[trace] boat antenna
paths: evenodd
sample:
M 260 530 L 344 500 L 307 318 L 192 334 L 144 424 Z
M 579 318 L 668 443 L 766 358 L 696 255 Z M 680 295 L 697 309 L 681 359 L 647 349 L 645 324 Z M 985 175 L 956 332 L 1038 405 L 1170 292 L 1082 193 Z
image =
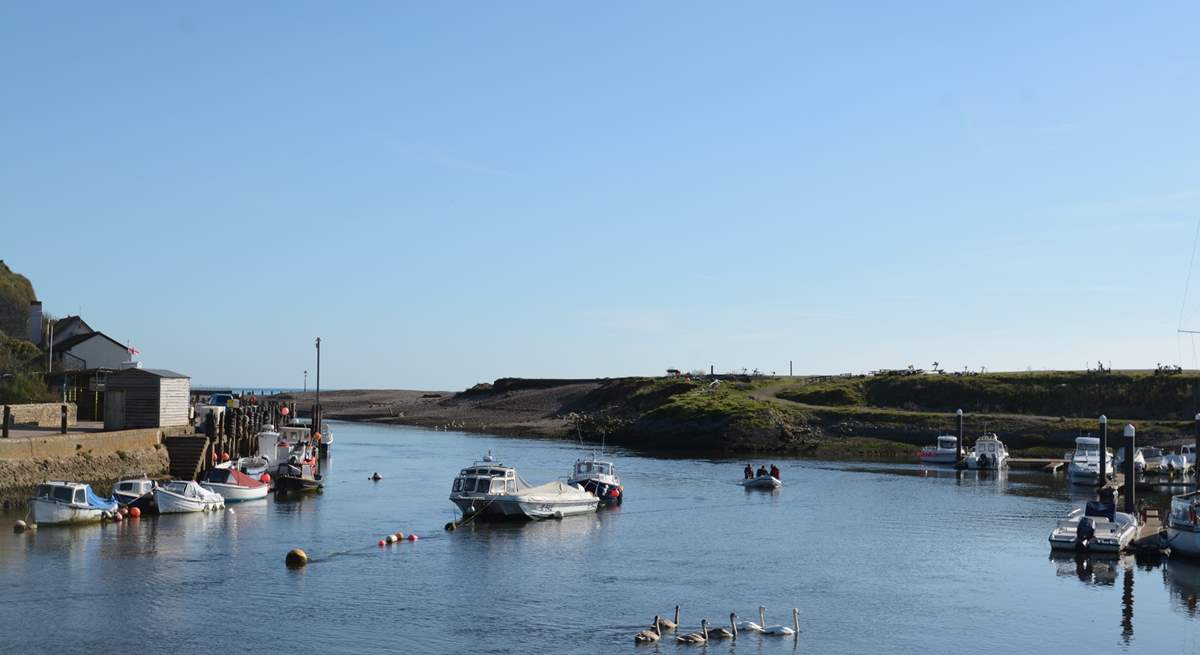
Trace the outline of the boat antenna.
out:
M 1198 221 L 1193 243 L 1193 246 L 1187 275 L 1185 279 L 1185 284 L 1177 328 L 1177 343 L 1179 364 L 1181 367 L 1183 363 L 1182 354 L 1182 345 L 1179 335 L 1186 334 L 1195 335 L 1197 331 L 1183 329 L 1183 324 L 1192 275 L 1197 252 L 1197 245 L 1200 244 L 1200 221 Z M 1193 348 L 1193 366 L 1195 366 L 1195 349 L 1194 336 L 1192 336 Z

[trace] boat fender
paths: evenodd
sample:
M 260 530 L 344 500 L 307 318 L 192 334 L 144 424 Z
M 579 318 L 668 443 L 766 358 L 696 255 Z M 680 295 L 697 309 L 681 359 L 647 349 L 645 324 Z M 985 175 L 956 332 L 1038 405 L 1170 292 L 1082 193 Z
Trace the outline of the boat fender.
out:
M 20 533 L 24 532 L 28 529 L 28 525 L 25 521 L 21 520 L 17 520 L 13 527 L 14 533 Z

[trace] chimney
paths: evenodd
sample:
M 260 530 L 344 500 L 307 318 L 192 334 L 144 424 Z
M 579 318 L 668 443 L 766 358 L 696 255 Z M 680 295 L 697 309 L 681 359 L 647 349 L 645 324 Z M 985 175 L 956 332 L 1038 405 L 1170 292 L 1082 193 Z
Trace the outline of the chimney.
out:
M 43 340 L 43 324 L 42 302 L 33 300 L 30 304 L 27 322 L 27 338 L 35 345 L 41 347 Z

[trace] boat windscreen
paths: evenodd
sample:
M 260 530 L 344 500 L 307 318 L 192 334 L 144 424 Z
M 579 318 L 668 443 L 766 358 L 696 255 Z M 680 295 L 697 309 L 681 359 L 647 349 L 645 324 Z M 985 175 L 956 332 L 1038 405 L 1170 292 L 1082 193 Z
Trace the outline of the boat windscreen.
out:
M 52 497 L 56 500 L 67 502 L 72 502 L 74 495 L 74 490 L 69 487 L 55 486 L 52 491 Z

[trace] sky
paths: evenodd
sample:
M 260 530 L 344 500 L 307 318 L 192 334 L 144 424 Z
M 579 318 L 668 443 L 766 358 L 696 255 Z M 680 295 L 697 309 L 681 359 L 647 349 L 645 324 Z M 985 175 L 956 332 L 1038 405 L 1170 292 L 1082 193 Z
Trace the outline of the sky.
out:
M 313 338 L 322 337 L 322 387 L 458 389 L 505 376 L 583 377 L 659 374 L 670 368 L 827 373 L 908 366 L 1002 370 L 1199 364 L 1197 347 L 1178 327 L 1200 329 L 1200 270 L 1188 284 L 1200 211 L 1200 4 L 1101 2 L 755 2 L 0 3 L 0 258 L 31 279 L 48 313 L 81 314 L 95 328 L 140 350 L 143 365 L 184 371 L 197 384 L 296 387 L 315 369 Z

